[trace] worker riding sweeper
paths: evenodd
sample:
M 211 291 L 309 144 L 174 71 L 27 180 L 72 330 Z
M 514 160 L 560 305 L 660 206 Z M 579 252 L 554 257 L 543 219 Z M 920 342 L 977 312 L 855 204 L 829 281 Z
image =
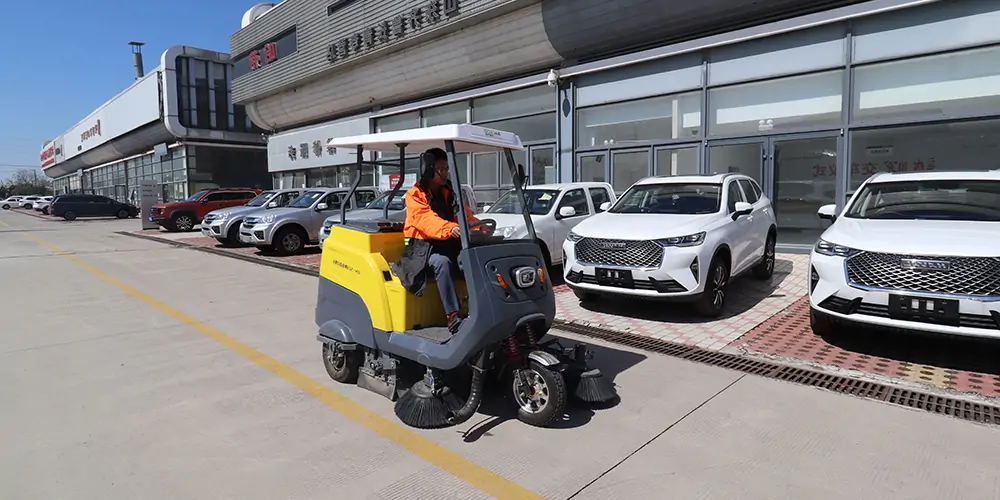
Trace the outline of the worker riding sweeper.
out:
M 424 152 L 416 185 L 407 194 L 407 224 L 389 220 L 387 203 L 381 220 L 346 221 L 346 204 L 342 205 L 339 225 L 334 224 L 322 250 L 316 317 L 325 368 L 335 381 L 360 385 L 395 402 L 395 414 L 406 424 L 424 429 L 456 425 L 469 419 L 479 407 L 487 379 L 496 381 L 517 408 L 519 419 L 534 426 L 548 426 L 563 417 L 570 395 L 587 403 L 606 404 L 618 399 L 613 385 L 587 363 L 592 354 L 583 343 L 565 347 L 557 339 L 541 340 L 551 327 L 555 313 L 554 296 L 527 207 L 520 206 L 526 228 L 524 239 L 506 239 L 493 233 L 496 221 L 474 218 L 460 188 L 461 178 L 455 162 L 456 153 L 501 153 L 508 167 L 519 199 L 523 199 L 523 167 L 515 165 L 511 150 L 524 150 L 519 138 L 511 133 L 462 124 L 331 139 L 328 146 L 357 150 L 357 171 L 348 200 L 360 184 L 364 167 L 399 168 L 399 175 L 389 199 L 399 192 L 406 177 L 406 148 Z M 399 154 L 396 161 L 364 160 L 364 150 Z

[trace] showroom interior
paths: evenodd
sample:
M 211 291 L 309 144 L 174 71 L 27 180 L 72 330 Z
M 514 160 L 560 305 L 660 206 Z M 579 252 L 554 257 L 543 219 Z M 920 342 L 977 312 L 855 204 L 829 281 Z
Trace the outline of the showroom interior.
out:
M 849 194 L 874 173 L 999 168 L 1000 52 L 1000 3 L 953 0 L 914 2 L 888 1 L 867 2 L 742 30 L 577 65 L 553 68 L 559 78 L 555 86 L 548 84 L 546 72 L 352 115 L 352 119 L 369 119 L 372 131 L 386 131 L 448 123 L 472 123 L 518 133 L 528 148 L 519 158 L 528 169 L 531 182 L 608 181 L 620 193 L 645 176 L 739 172 L 757 178 L 774 204 L 782 245 L 811 245 L 827 224 L 815 215 L 821 204 L 844 204 Z M 480 204 L 494 200 L 512 181 L 494 153 L 460 156 L 461 175 L 474 186 Z M 344 170 L 343 164 L 275 174 L 275 181 L 313 184 Z M 369 174 L 365 182 L 377 182 L 378 176 Z

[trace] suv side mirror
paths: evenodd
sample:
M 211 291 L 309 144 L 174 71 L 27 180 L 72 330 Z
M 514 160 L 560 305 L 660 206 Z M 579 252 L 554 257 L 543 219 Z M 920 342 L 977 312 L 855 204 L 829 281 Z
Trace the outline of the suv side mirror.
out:
M 482 211 L 484 212 L 489 210 L 491 207 L 492 206 L 487 204 L 482 207 Z
M 610 209 L 612 205 L 611 202 L 603 202 L 599 207 L 601 211 L 606 211 Z
M 822 219 L 833 221 L 836 219 L 836 204 L 828 204 L 820 207 L 817 212 L 818 217 Z
M 752 205 L 746 202 L 736 202 L 732 216 L 733 220 L 735 220 L 742 216 L 751 214 L 753 209 Z
M 267 208 L 276 208 L 278 207 L 278 203 L 276 201 L 272 201 L 267 204 Z
M 572 217 L 576 215 L 576 211 L 574 207 L 570 206 L 564 206 L 559 209 L 558 214 L 560 218 L 565 218 Z
M 329 207 L 327 203 L 319 203 L 316 207 L 316 211 L 323 211 L 328 209 Z

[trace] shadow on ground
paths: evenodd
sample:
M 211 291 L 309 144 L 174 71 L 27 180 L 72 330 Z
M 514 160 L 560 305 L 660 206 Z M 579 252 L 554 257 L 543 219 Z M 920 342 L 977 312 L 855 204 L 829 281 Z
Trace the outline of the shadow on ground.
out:
M 858 327 L 856 328 L 845 328 L 832 335 L 822 337 L 822 339 L 832 345 L 851 352 L 916 364 L 934 366 L 948 369 L 1000 375 L 1000 340 L 901 332 L 881 331 Z
M 702 323 L 722 320 L 736 316 L 752 309 L 765 299 L 771 297 L 783 297 L 782 293 L 777 291 L 782 282 L 793 272 L 793 261 L 777 258 L 775 264 L 775 268 L 772 278 L 767 281 L 756 280 L 748 273 L 734 279 L 729 286 L 725 312 L 719 318 L 706 318 L 693 313 L 693 306 L 689 303 L 655 302 L 651 308 L 650 301 L 636 300 L 628 298 L 603 297 L 599 299 L 581 303 L 581 307 L 591 312 L 628 317 L 634 319 L 675 323 Z
M 494 382 L 486 387 L 487 393 L 470 429 L 464 431 L 464 440 L 472 443 L 484 437 L 493 437 L 491 431 L 500 425 L 510 421 L 517 425 L 527 425 L 517 421 L 517 407 L 510 395 L 511 389 L 506 383 Z M 603 346 L 588 344 L 595 357 L 589 361 L 590 368 L 599 368 L 607 380 L 613 384 L 619 374 L 637 365 L 646 359 L 645 355 Z M 570 429 L 583 426 L 590 422 L 596 411 L 613 411 L 613 407 L 617 405 L 617 401 L 602 405 L 590 405 L 581 401 L 570 395 L 566 413 L 558 422 L 553 425 L 551 429 Z M 559 337 L 564 346 L 569 347 L 577 342 Z

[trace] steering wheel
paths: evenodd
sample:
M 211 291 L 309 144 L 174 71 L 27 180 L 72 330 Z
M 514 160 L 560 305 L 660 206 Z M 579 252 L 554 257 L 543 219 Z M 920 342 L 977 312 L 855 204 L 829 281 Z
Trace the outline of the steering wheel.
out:
M 496 221 L 492 219 L 480 219 L 468 225 L 468 228 L 471 236 L 474 230 L 484 236 L 491 236 L 494 234 L 496 227 Z

